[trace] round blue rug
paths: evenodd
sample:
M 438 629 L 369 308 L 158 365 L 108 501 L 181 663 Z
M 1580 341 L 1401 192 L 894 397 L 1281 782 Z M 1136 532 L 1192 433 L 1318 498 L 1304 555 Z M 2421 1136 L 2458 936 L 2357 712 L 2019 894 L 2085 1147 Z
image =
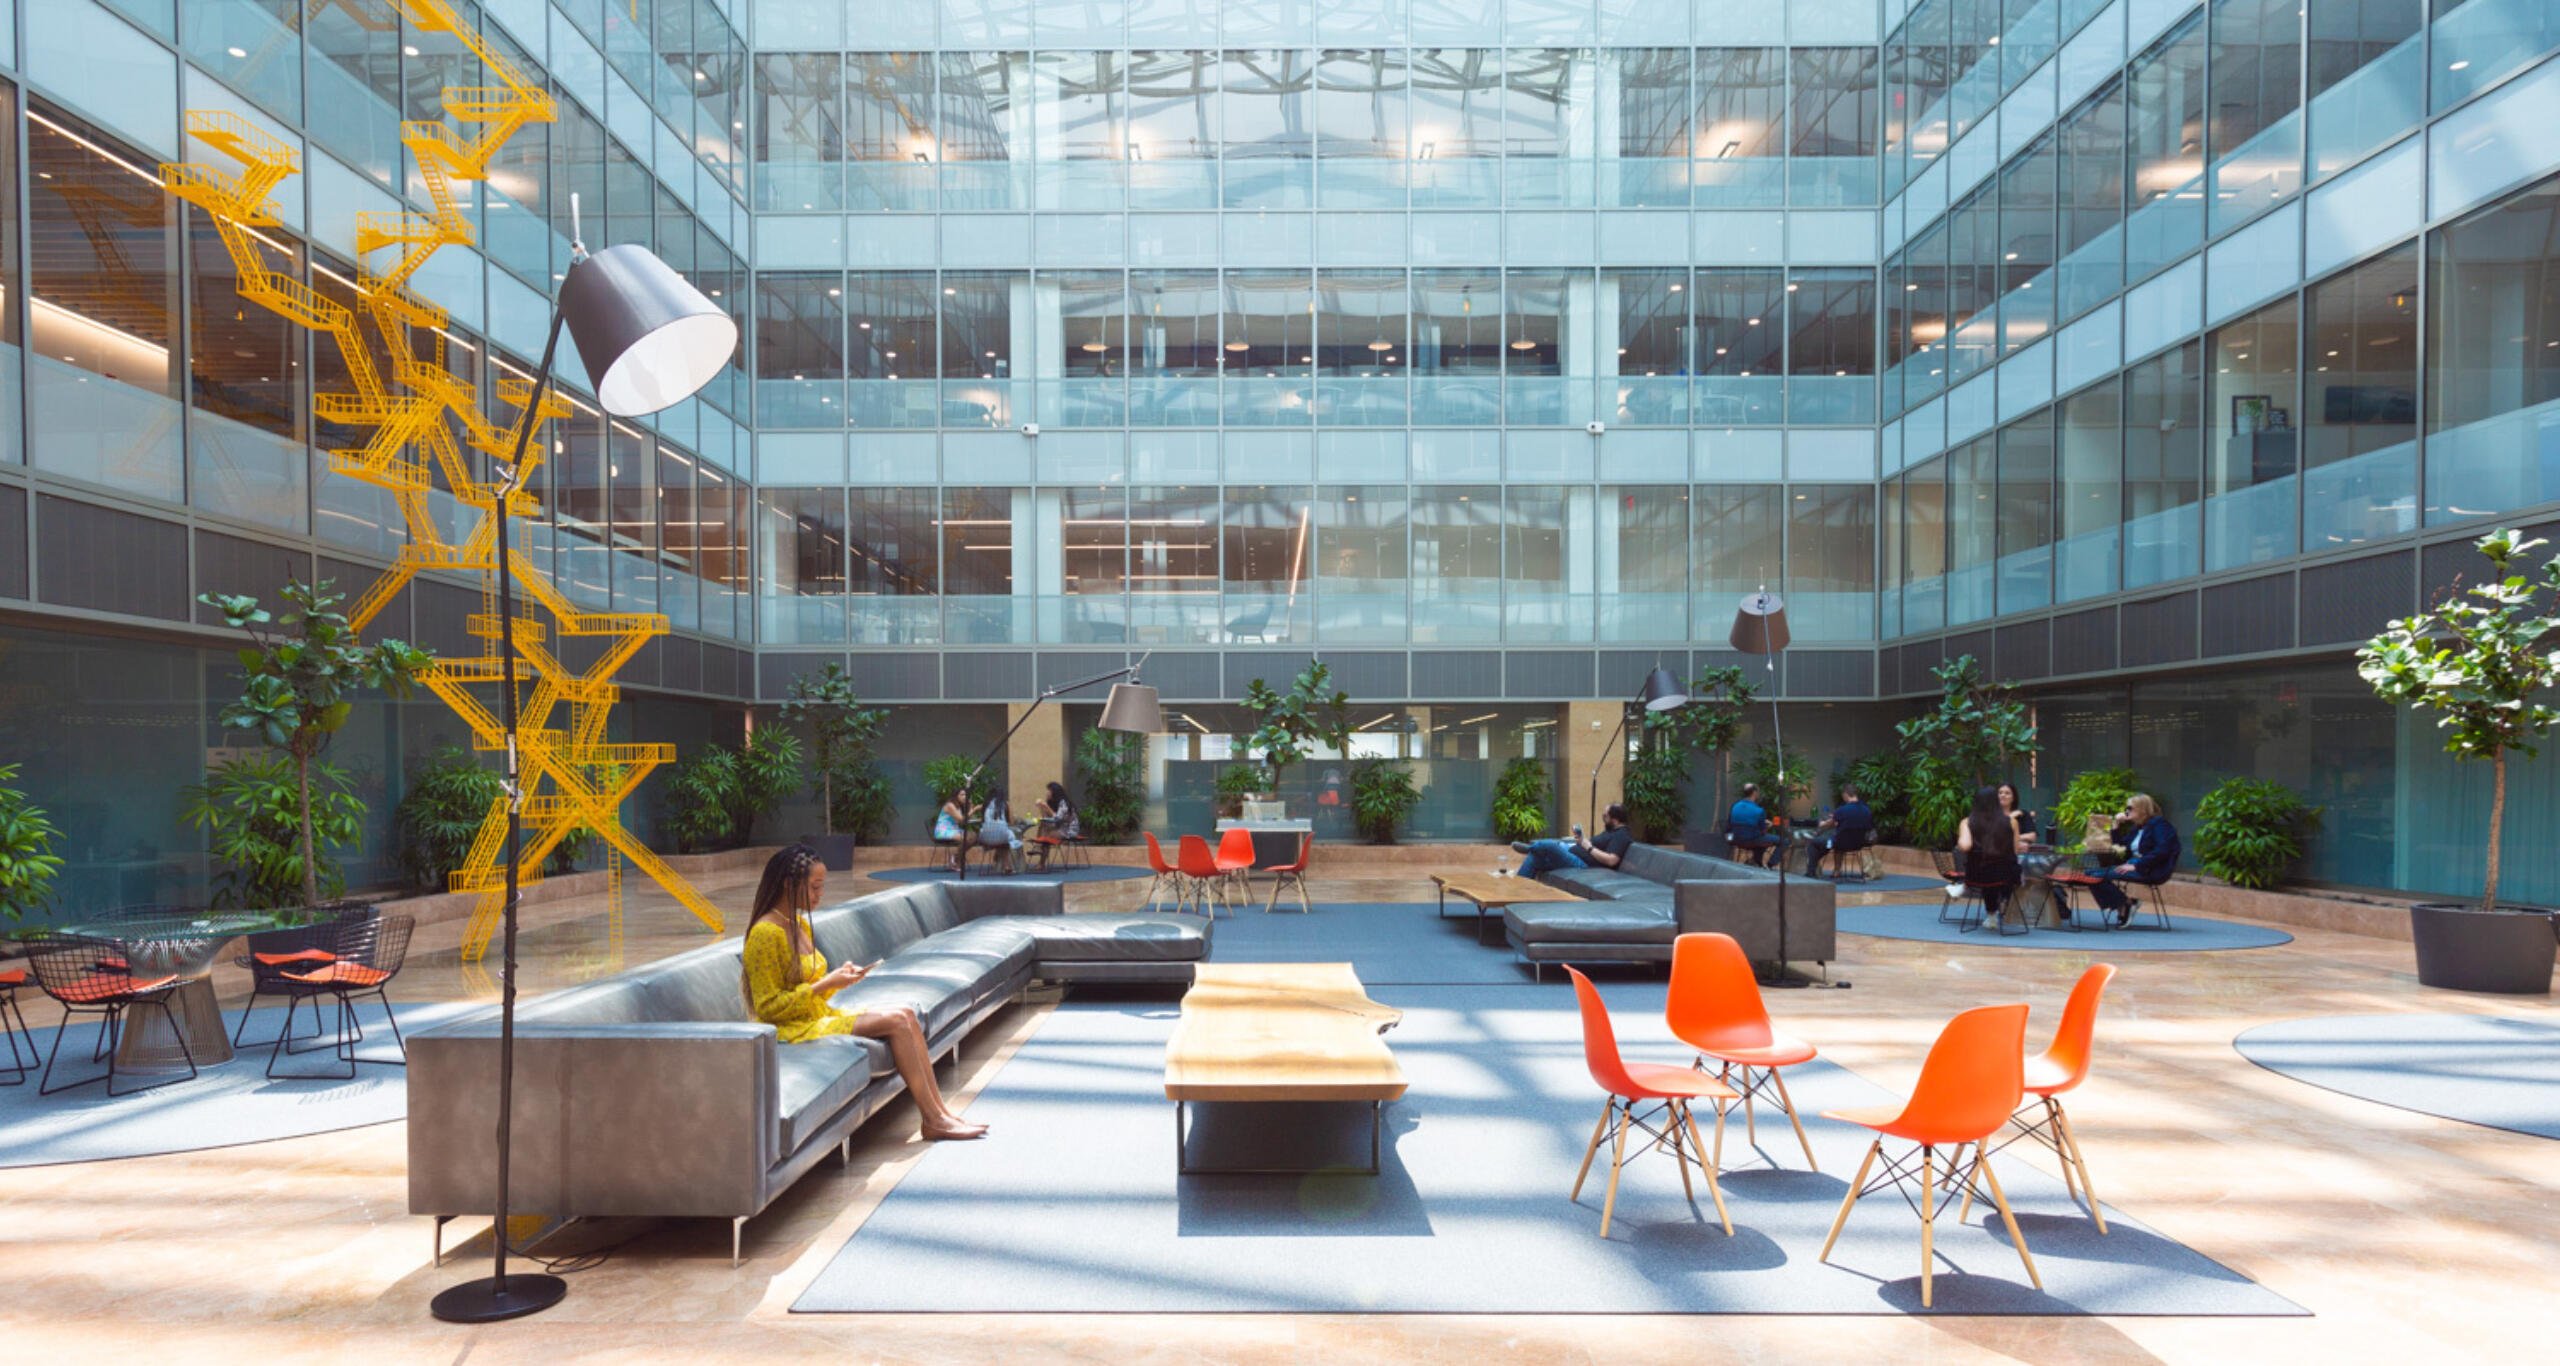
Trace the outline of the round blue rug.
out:
M 2251 1062 L 2294 1080 L 2370 1102 L 2461 1122 L 2560 1140 L 2560 1026 L 2518 1019 L 2458 1014 L 2385 1014 L 2306 1018 L 2261 1026 L 2238 1035 L 2233 1046 Z
M 0 1167 L 38 1166 L 193 1151 L 284 1139 L 402 1120 L 406 1114 L 406 1069 L 391 1065 L 359 1065 L 356 1078 L 269 1079 L 264 1075 L 275 1030 L 285 1018 L 283 1006 L 258 1008 L 232 1061 L 200 1069 L 197 1077 L 109 1098 L 102 1082 L 38 1096 L 43 1051 L 52 1048 L 55 1030 L 50 1025 L 33 1030 L 40 1057 L 23 1085 L 0 1088 Z M 104 1065 L 89 1063 L 95 1027 L 85 1016 L 63 1041 L 55 1080 L 102 1075 Z M 480 1007 L 475 1002 L 396 1005 L 400 1029 L 410 1036 Z M 357 1046 L 359 1059 L 393 1060 L 398 1056 L 377 1004 L 356 1007 L 367 1038 Z M 325 1070 L 335 1059 L 326 1048 L 285 1058 L 279 1071 Z M 297 1010 L 297 1036 L 308 1025 L 308 1007 Z M 136 1073 L 121 1086 L 148 1079 Z M 225 1015 L 236 1029 L 238 1011 Z
M 2076 932 L 2039 926 L 2024 934 L 1998 934 L 1988 927 L 1967 932 L 1937 920 L 1939 905 L 1935 898 L 1926 903 L 1874 906 L 1839 905 L 1836 914 L 1837 929 L 1844 933 L 1972 947 L 2076 951 L 2111 954 L 2146 952 L 2213 951 L 2267 948 L 2291 942 L 2292 936 L 2279 930 L 2171 912 L 2170 930 L 2137 927 L 2118 930 L 2084 929 Z
M 1140 879 L 1152 876 L 1151 871 L 1143 867 L 1100 864 L 1042 871 L 1035 868 L 1020 874 L 986 872 L 981 864 L 972 862 L 968 880 L 1038 881 L 1049 882 L 1095 882 Z M 950 882 L 960 880 L 943 865 L 894 868 L 869 871 L 870 878 L 896 883 Z

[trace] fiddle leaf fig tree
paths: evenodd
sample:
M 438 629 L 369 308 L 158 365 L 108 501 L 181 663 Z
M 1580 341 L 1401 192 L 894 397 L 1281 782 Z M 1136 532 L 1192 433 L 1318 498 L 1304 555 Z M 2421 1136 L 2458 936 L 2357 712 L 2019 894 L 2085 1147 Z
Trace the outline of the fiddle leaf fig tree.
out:
M 834 836 L 842 825 L 848 833 L 874 836 L 891 815 L 887 781 L 878 773 L 874 749 L 888 716 L 886 709 L 863 706 L 848 674 L 840 663 L 829 662 L 819 672 L 795 676 L 780 713 L 783 719 L 808 725 L 815 794 L 821 799 L 823 832 Z
M 434 659 L 430 652 L 391 638 L 365 645 L 340 608 L 346 596 L 332 591 L 330 579 L 315 582 L 293 580 L 280 590 L 285 609 L 272 615 L 253 596 L 207 593 L 198 600 L 220 612 L 228 626 L 246 632 L 252 643 L 238 651 L 244 691 L 218 717 L 224 727 L 249 732 L 290 760 L 294 778 L 294 815 L 304 905 L 319 904 L 321 879 L 315 847 L 313 765 L 352 715 L 352 697 L 365 689 L 379 689 L 394 698 L 406 697 Z
M 1257 717 L 1257 727 L 1244 741 L 1248 754 L 1259 754 L 1276 791 L 1285 766 L 1303 761 L 1320 742 L 1342 753 L 1349 749 L 1349 695 L 1330 688 L 1330 667 L 1320 661 L 1310 663 L 1283 693 L 1274 690 L 1258 677 L 1249 684 L 1243 705 Z
M 2529 575 L 2515 568 L 2517 559 L 2546 543 L 2509 528 L 2482 537 L 2475 546 L 2493 571 L 2488 579 L 2420 614 L 2395 621 L 2357 650 L 2358 672 L 2383 701 L 2437 713 L 2447 752 L 2463 760 L 2488 760 L 2494 772 L 2481 909 L 2496 910 L 2501 862 L 2501 841 L 2510 751 L 2531 758 L 2560 716 L 2560 710 L 2535 699 L 2560 682 L 2560 649 L 2552 648 L 2560 617 L 2560 556 Z

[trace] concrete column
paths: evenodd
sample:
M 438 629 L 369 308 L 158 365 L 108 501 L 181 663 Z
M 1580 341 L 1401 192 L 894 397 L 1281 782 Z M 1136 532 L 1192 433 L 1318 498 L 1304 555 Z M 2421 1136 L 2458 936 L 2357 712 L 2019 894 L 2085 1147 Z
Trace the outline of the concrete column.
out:
M 1564 825 L 1580 822 L 1590 834 L 1600 829 L 1599 809 L 1622 799 L 1625 759 L 1624 739 L 1610 740 L 1624 711 L 1623 703 L 1608 701 L 1578 701 L 1564 704 L 1561 725 L 1560 761 L 1562 770 Z M 1591 783 L 1594 764 L 1599 764 L 1598 807 L 1592 806 Z
M 1009 740 L 1004 756 L 1008 798 L 1017 822 L 1029 818 L 1036 803 L 1044 799 L 1049 781 L 1067 781 L 1067 759 L 1063 711 L 1056 703 L 1038 708 Z M 1008 725 L 1022 719 L 1030 704 L 1008 703 L 1006 720 Z

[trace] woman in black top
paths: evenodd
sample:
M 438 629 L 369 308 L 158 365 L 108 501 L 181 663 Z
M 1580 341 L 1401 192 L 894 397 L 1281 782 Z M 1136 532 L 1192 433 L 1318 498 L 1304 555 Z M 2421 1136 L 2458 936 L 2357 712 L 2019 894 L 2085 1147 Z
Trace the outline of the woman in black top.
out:
M 1995 790 L 2002 813 L 2011 823 L 2018 847 L 2022 850 L 2035 845 L 2037 829 L 2033 812 L 2024 809 L 2018 789 L 2011 783 L 2001 782 Z
M 2016 830 L 2003 808 L 1996 788 L 1984 786 L 1976 792 L 1970 813 L 1958 830 L 1957 849 L 1963 856 L 1966 883 L 1980 893 L 1984 900 L 1986 917 L 1996 919 L 2019 883 L 2020 871 L 2016 855 L 2018 847 Z

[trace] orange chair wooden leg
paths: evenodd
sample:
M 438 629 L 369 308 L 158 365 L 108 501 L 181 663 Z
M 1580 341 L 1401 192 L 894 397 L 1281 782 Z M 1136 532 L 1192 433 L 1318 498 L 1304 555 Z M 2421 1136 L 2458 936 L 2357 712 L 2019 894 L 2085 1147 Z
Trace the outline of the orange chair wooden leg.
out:
M 1986 1158 L 1979 1165 L 1989 1184 L 1991 1196 L 2010 1237 L 2016 1247 L 2032 1284 L 2038 1290 L 2042 1289 L 2041 1280 L 2022 1234 L 1998 1181 L 1995 1170 Z
M 1934 1219 L 1942 1200 L 1936 1188 L 1934 1146 L 1923 1145 L 1924 1182 L 1922 1189 L 1922 1301 L 1925 1309 L 1932 1306 L 1934 1259 Z
M 1770 1073 L 1776 1085 L 1789 1117 L 1805 1153 L 1810 1170 L 1818 1172 L 1819 1168 L 1796 1108 L 1784 1083 L 1782 1071 L 1773 1068 Z
M 1728 1237 L 1733 1236 L 1733 1227 L 1722 1195 L 1716 1168 L 1702 1161 L 1701 1165 L 1706 1174 L 1711 1196 L 1718 1212 L 1720 1223 Z M 1705 1151 L 1699 1142 L 1689 1105 L 1683 1104 L 1682 1115 L 1688 1126 L 1692 1147 Z M 1717 1145 L 1720 1149 L 1724 1114 L 1719 1110 L 1716 1115 L 1717 1133 Z
M 1865 1182 L 1880 1151 L 1881 1137 L 1872 1143 L 1848 1189 L 1847 1194 L 1830 1230 L 1818 1260 L 1827 1261 L 1852 1209 L 1859 1199 Z
M 1577 1200 L 1587 1177 L 1588 1169 L 1605 1135 L 1615 1103 L 1614 1099 L 1604 1101 L 1603 1113 L 1595 1128 L 1569 1197 L 1570 1200 Z
M 1622 1116 L 1616 1127 L 1612 1162 L 1604 1203 L 1604 1209 L 1599 1236 L 1606 1240 L 1614 1210 L 1614 1202 L 1624 1161 L 1627 1130 L 1630 1126 Z
M 1694 1206 L 1694 1186 L 1689 1171 L 1689 1157 L 1681 1137 L 1686 1106 L 1683 1102 L 1673 1101 L 1667 1107 L 1665 1127 L 1682 1180 L 1685 1199 Z
M 2074 1167 L 2078 1169 L 2081 1192 L 2085 1197 L 2095 1226 L 2102 1235 L 2107 1233 L 2101 1205 L 2095 1191 L 2082 1150 L 2064 1109 L 2058 1101 L 2052 1101 L 2054 1120 L 2061 1138 L 2068 1149 L 2066 1168 Z

